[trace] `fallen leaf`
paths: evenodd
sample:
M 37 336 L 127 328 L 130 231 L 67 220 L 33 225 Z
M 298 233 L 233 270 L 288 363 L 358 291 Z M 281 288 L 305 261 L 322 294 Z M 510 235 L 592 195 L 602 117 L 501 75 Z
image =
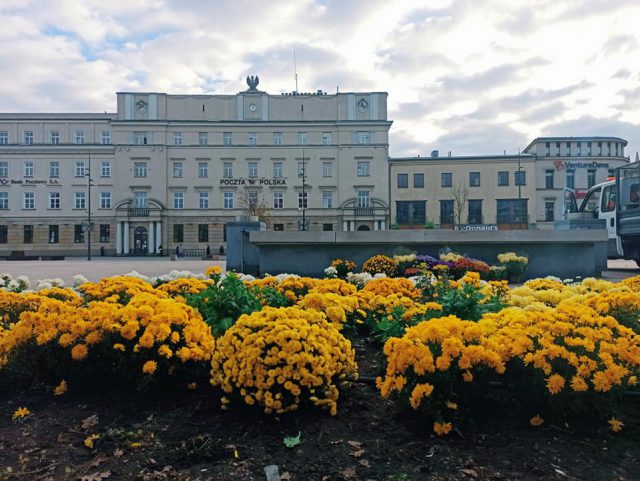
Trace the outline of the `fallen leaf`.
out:
M 111 471 L 107 471 L 105 472 L 98 472 L 88 475 L 82 476 L 81 481 L 100 481 L 109 478 L 111 475 Z
M 81 426 L 83 430 L 88 430 L 94 427 L 98 424 L 99 420 L 98 416 L 95 414 L 86 418 L 81 422 Z
M 357 441 L 347 441 L 347 444 L 351 446 L 356 448 L 360 448 L 362 445 L 362 443 Z
M 122 456 L 125 453 L 120 448 L 116 448 L 113 453 L 114 458 L 118 458 Z
M 463 473 L 468 475 L 474 478 L 477 478 L 478 474 L 476 470 L 472 469 L 461 469 L 460 471 Z
M 362 456 L 365 452 L 365 450 L 361 449 L 350 453 L 351 456 L 358 458 Z
M 352 479 L 356 477 L 356 468 L 354 467 L 348 467 L 338 473 L 343 477 L 343 478 L 347 480 Z
M 101 464 L 108 460 L 108 456 L 104 454 L 100 454 L 90 463 L 89 467 L 97 467 Z
M 332 441 L 329 443 L 332 445 L 334 445 L 340 444 L 344 441 L 341 439 L 338 440 Z
M 363 459 L 359 461 L 359 464 L 364 467 L 368 468 L 372 467 L 371 466 L 370 462 L 366 459 Z

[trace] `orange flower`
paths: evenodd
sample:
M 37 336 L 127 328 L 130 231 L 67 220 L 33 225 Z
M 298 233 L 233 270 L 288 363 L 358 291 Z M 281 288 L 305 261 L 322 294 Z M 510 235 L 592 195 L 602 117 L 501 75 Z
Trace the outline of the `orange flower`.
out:
M 144 374 L 152 374 L 156 371 L 157 367 L 157 362 L 151 360 L 146 362 L 145 363 L 142 369 Z
M 529 423 L 533 426 L 537 427 L 542 425 L 544 423 L 544 419 L 541 416 L 537 415 L 536 415 L 529 420 Z
M 85 359 L 88 353 L 87 345 L 83 344 L 78 344 L 72 348 L 71 354 L 73 359 L 76 360 L 81 360 Z
M 68 388 L 67 382 L 63 379 L 58 386 L 54 389 L 54 394 L 57 396 L 61 395 L 67 392 Z
M 610 426 L 611 431 L 616 433 L 621 431 L 624 425 L 624 423 L 620 420 L 616 418 L 612 417 L 608 422 Z
M 452 429 L 452 425 L 449 421 L 445 423 L 435 422 L 433 428 L 434 432 L 438 435 L 441 436 L 447 435 Z

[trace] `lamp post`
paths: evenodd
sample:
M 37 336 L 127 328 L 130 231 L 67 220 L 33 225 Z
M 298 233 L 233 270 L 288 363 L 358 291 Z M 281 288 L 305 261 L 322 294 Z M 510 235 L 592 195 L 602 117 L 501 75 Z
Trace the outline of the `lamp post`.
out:
M 301 171 L 302 183 L 302 198 L 301 202 L 302 216 L 302 223 L 301 230 L 306 232 L 306 193 L 305 189 L 306 177 L 306 164 L 304 148 L 302 150 L 302 167 Z
M 88 156 L 88 169 L 87 174 L 88 184 L 87 188 L 88 192 L 87 207 L 87 217 L 88 217 L 86 230 L 87 234 L 87 260 L 91 262 L 91 232 L 92 228 L 91 221 L 91 181 L 92 183 L 91 174 L 91 156 L 89 151 Z

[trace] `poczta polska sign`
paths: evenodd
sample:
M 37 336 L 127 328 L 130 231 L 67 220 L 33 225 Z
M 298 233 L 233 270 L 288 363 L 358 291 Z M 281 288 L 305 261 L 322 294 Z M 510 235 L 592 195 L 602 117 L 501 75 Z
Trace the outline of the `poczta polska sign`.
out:
M 219 185 L 224 186 L 286 186 L 286 178 L 222 178 Z

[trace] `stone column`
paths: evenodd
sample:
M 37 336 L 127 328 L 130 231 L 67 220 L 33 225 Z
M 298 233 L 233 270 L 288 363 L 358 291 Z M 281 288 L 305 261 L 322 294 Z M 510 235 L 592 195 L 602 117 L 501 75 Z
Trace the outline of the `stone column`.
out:
M 162 234 L 161 225 L 162 225 L 161 221 L 157 221 L 155 225 L 156 229 L 156 233 L 155 237 L 156 239 L 156 243 L 155 252 L 159 254 L 159 248 L 162 243 Z M 166 250 L 166 247 L 163 248 Z
M 155 241 L 154 236 L 155 232 L 154 227 L 154 222 L 150 220 L 148 228 L 148 253 L 151 254 L 155 253 Z
M 348 231 L 349 229 L 349 222 L 347 221 L 343 221 L 343 231 Z
M 121 256 L 122 252 L 122 224 L 119 220 L 116 223 L 116 254 Z
M 130 222 L 126 221 L 124 223 L 124 227 L 123 231 L 124 241 L 123 254 L 128 255 L 129 253 L 129 235 L 130 237 L 129 228 L 129 223 Z

